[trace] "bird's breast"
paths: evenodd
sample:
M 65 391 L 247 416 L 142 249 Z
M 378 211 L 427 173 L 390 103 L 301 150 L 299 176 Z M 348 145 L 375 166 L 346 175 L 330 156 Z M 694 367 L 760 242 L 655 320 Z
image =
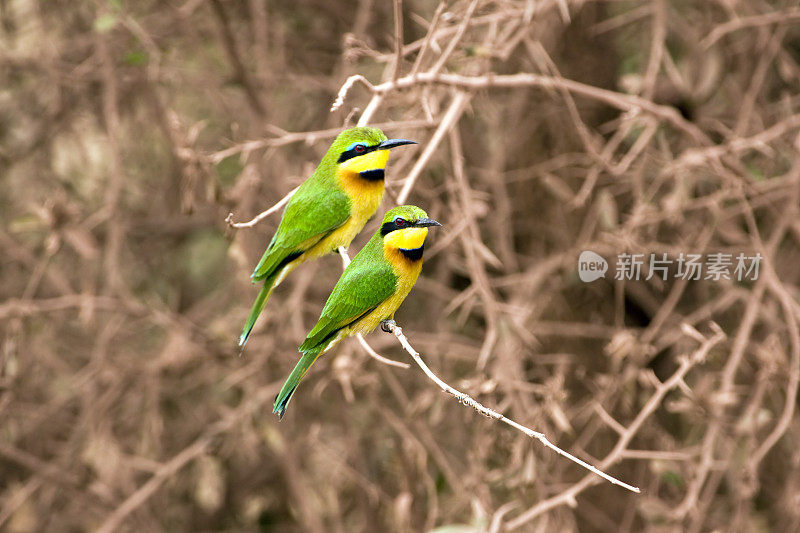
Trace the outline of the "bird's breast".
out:
M 388 246 L 384 246 L 384 257 L 390 264 L 393 271 L 397 277 L 397 293 L 402 295 L 404 299 L 416 282 L 421 272 L 422 266 L 421 253 L 419 258 L 410 258 L 405 254 L 403 249 Z
M 350 201 L 350 213 L 346 221 L 305 253 L 306 259 L 322 256 L 335 250 L 339 247 L 349 247 L 350 243 L 363 228 L 369 218 L 373 216 L 380 204 L 385 189 L 383 181 L 371 181 L 365 180 L 352 172 L 339 169 L 337 173 L 337 184 L 347 196 Z
M 340 171 L 338 174 L 338 184 L 350 200 L 351 206 L 351 217 L 361 222 L 362 226 L 375 212 L 379 206 L 385 190 L 384 180 L 374 180 L 364 179 L 359 173 L 348 171 Z

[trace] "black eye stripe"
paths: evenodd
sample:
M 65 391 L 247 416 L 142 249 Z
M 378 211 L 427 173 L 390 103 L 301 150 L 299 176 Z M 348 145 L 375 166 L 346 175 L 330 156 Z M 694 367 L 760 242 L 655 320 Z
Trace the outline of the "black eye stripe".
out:
M 397 217 L 389 222 L 383 223 L 380 230 L 381 236 L 384 236 L 391 232 L 396 230 L 409 228 L 413 226 L 413 222 L 411 222 L 401 217 Z M 398 225 L 397 222 L 398 219 L 402 220 L 402 224 Z
M 342 152 L 337 161 L 338 163 L 342 163 L 354 157 L 364 155 L 378 149 L 379 145 L 368 146 L 360 145 L 366 148 L 362 151 L 358 152 L 355 147 L 349 150 Z
M 384 236 L 391 232 L 396 230 L 399 229 L 396 224 L 392 221 L 390 222 L 384 223 L 381 227 L 381 235 Z

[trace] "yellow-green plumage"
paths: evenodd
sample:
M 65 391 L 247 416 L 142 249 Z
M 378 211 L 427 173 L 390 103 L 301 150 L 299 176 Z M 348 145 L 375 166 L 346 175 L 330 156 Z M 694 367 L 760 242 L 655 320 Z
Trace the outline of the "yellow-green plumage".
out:
M 299 348 L 302 356 L 283 386 L 274 404 L 273 411 L 282 417 L 290 399 L 300 381 L 317 358 L 343 339 L 358 333 L 367 333 L 375 329 L 382 321 L 392 319 L 395 312 L 414 286 L 421 271 L 424 243 L 429 227 L 441 224 L 428 218 L 423 210 L 414 206 L 399 206 L 386 213 L 381 227 L 347 267 L 331 293 L 316 324 Z
M 295 268 L 303 262 L 327 254 L 341 246 L 347 247 L 378 208 L 384 192 L 384 172 L 387 162 L 389 149 L 414 142 L 401 139 L 388 139 L 379 129 L 359 127 L 343 131 L 335 140 L 313 174 L 300 186 L 285 208 L 277 230 L 251 277 L 254 282 L 264 283 L 250 312 L 239 340 L 240 349 L 244 346 L 273 289 Z

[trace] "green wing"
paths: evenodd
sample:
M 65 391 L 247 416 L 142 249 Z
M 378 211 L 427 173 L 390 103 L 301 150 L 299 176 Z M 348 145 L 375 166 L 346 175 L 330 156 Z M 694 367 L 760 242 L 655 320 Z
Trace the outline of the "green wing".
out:
M 334 230 L 346 222 L 350 215 L 350 201 L 344 192 L 337 188 L 325 187 L 321 184 L 307 181 L 293 196 L 285 210 L 278 228 L 270 244 L 250 277 L 255 281 L 263 280 L 277 271 L 280 267 L 294 259 L 313 246 Z
M 358 256 L 356 256 L 335 286 L 321 313 L 320 319 L 299 348 L 304 353 L 326 342 L 338 331 L 347 326 L 379 305 L 396 291 L 397 278 L 389 265 L 382 261 L 361 261 L 357 263 Z

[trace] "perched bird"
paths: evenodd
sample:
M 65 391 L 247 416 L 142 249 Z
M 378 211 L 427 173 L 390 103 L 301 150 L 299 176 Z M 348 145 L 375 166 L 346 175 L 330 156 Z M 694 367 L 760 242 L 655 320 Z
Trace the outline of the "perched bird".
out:
M 388 211 L 384 217 L 381 227 L 346 268 L 329 297 L 316 324 L 299 348 L 302 356 L 283 386 L 274 403 L 273 411 L 282 418 L 293 394 L 300 381 L 317 358 L 345 338 L 360 333 L 370 332 L 385 321 L 391 320 L 395 312 L 413 287 L 421 271 L 424 242 L 430 226 L 442 226 L 439 222 L 428 218 L 426 212 L 415 206 L 399 206 Z
M 239 346 L 242 350 L 273 289 L 300 263 L 327 254 L 341 246 L 347 247 L 378 208 L 385 190 L 384 173 L 390 149 L 399 146 L 417 143 L 403 139 L 389 139 L 377 128 L 357 127 L 345 130 L 339 134 L 312 175 L 299 187 L 287 205 L 275 234 L 251 276 L 254 283 L 263 281 L 263 285 L 250 312 L 239 340 Z

